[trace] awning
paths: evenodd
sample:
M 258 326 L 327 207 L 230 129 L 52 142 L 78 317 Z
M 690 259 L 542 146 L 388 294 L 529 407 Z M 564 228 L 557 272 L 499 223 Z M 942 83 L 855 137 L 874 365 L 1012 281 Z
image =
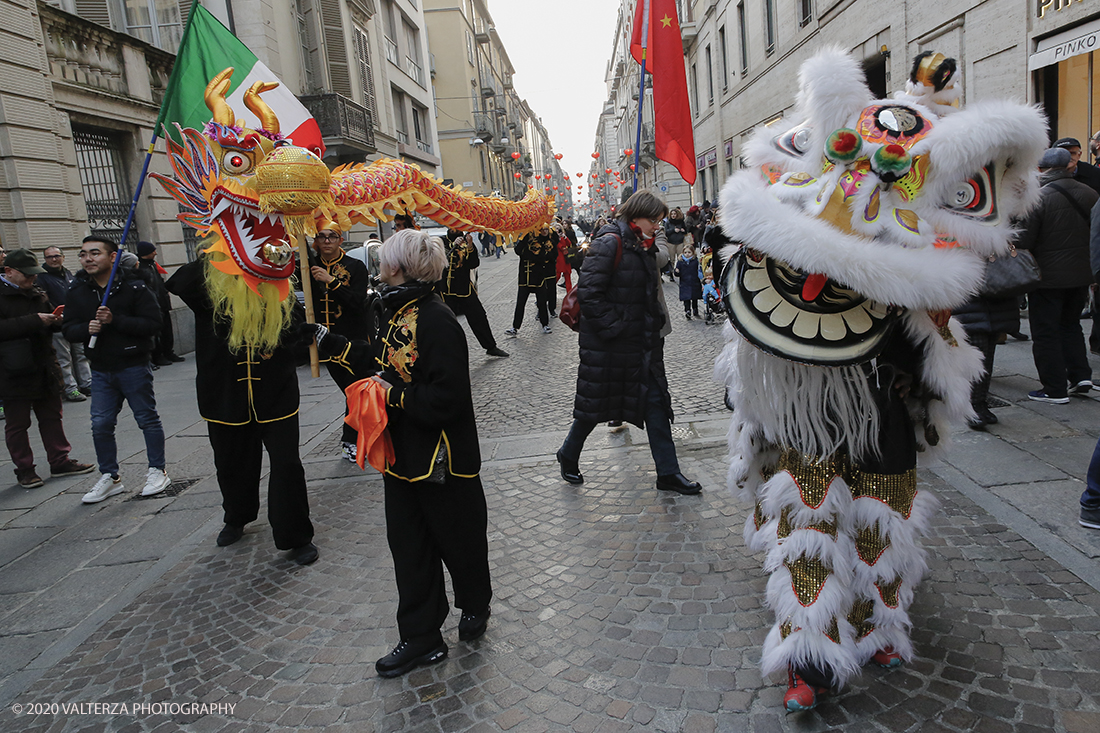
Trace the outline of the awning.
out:
M 1100 18 L 1085 24 L 1079 25 L 1055 35 L 1039 41 L 1035 52 L 1030 55 L 1028 62 L 1028 70 L 1033 71 L 1068 59 L 1072 57 L 1100 49 Z

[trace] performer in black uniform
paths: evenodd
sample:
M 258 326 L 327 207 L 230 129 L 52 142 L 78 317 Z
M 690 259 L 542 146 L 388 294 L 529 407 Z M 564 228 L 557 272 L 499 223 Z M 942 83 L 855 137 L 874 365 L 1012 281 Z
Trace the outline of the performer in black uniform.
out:
M 529 295 L 535 294 L 538 317 L 545 333 L 550 333 L 549 314 L 551 307 L 547 285 L 553 286 L 557 253 L 556 236 L 545 226 L 539 233 L 526 235 L 517 242 L 514 249 L 520 259 L 518 275 L 519 284 L 516 307 L 512 326 L 504 332 L 511 336 L 516 336 L 522 324 L 525 308 Z
M 337 223 L 323 218 L 317 224 L 318 233 L 312 245 L 318 257 L 311 261 L 310 271 L 313 282 L 312 292 L 315 322 L 323 325 L 332 332 L 351 340 L 370 340 L 366 303 L 369 275 L 365 264 L 346 255 L 341 245 L 343 236 Z M 355 379 L 353 374 L 344 366 L 327 358 L 322 358 L 330 375 L 343 393 Z M 355 430 L 344 422 L 341 439 L 343 456 L 350 461 L 355 463 L 357 435 Z
M 483 306 L 471 278 L 471 271 L 479 267 L 479 256 L 470 234 L 449 229 L 447 245 L 447 267 L 440 282 L 440 291 L 445 302 L 457 316 L 466 316 L 469 325 L 480 345 L 485 348 L 487 355 L 497 357 L 509 357 L 509 353 L 499 348 L 493 335 Z
M 388 286 L 382 296 L 388 318 L 377 363 L 367 342 L 350 342 L 311 323 L 301 329 L 317 339 L 319 351 L 349 364 L 361 378 L 382 370 L 370 378 L 386 389 L 386 413 L 395 456 L 384 472 L 387 536 L 393 559 L 399 595 L 397 618 L 401 640 L 391 653 L 375 662 L 381 677 L 396 677 L 420 665 L 434 664 L 445 659 L 449 650 L 439 630 L 449 611 L 443 572 L 444 564 L 450 573 L 457 607 L 463 610 L 458 629 L 459 640 L 473 640 L 484 634 L 490 614 L 492 592 L 488 562 L 486 502 L 480 476 L 480 452 L 471 394 L 466 337 L 455 316 L 432 289 L 442 273 L 446 257 L 437 239 L 415 230 L 403 230 L 386 241 L 381 252 L 381 278 Z
M 231 545 L 243 536 L 243 526 L 257 519 L 259 506 L 259 482 L 263 448 L 267 450 L 271 462 L 268 489 L 268 516 L 277 549 L 291 551 L 287 558 L 303 565 L 314 562 L 319 554 L 312 540 L 314 532 L 310 519 L 304 470 L 299 454 L 299 391 L 293 347 L 298 338 L 299 307 L 284 306 L 285 325 L 273 346 L 263 345 L 263 339 L 255 336 L 236 349 L 230 348 L 233 305 L 224 306 L 216 316 L 209 281 L 240 280 L 214 270 L 205 257 L 181 267 L 166 283 L 167 289 L 181 298 L 194 311 L 197 373 L 196 382 L 199 413 L 207 423 L 223 505 L 225 526 L 216 540 L 219 546 Z M 263 307 L 245 300 L 258 296 L 241 283 L 243 290 L 232 291 L 232 283 L 217 292 L 229 292 L 241 311 Z

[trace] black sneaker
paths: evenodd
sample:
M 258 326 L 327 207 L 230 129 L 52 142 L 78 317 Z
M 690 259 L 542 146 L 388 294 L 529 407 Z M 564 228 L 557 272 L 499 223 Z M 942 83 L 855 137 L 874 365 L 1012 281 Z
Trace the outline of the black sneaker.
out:
M 387 655 L 376 661 L 376 670 L 379 676 L 385 678 L 392 678 L 402 675 L 418 666 L 435 664 L 444 660 L 448 654 L 448 648 L 445 642 L 440 637 L 427 644 L 416 644 L 407 640 L 403 640 Z
M 470 641 L 481 637 L 486 631 L 488 620 L 491 614 L 491 608 L 487 607 L 479 613 L 472 613 L 462 612 L 458 628 L 459 639 L 465 641 Z
M 1087 508 L 1082 506 L 1080 511 L 1079 520 L 1079 524 L 1083 527 L 1100 530 L 1100 507 L 1094 508 Z
M 486 350 L 486 355 L 494 357 L 508 357 L 509 353 L 503 350 L 497 346 L 491 348 Z

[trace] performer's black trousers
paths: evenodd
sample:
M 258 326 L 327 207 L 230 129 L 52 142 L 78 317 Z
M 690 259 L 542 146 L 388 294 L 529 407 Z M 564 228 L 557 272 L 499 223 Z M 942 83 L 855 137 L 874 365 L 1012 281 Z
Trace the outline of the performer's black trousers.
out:
M 213 452 L 219 486 L 223 498 L 224 522 L 229 525 L 241 527 L 257 519 L 259 507 L 259 484 L 263 448 L 267 450 L 270 460 L 270 472 L 268 486 L 268 519 L 273 531 L 275 546 L 282 551 L 307 545 L 315 534 L 310 520 L 304 469 L 299 456 L 299 421 L 296 415 L 269 423 L 251 422 L 237 427 L 208 421 L 208 433 Z
M 488 350 L 496 347 L 497 343 L 492 333 L 484 307 L 475 293 L 465 297 L 449 295 L 445 297 L 445 302 L 456 316 L 465 315 L 471 329 L 482 348 Z
M 399 595 L 397 618 L 400 635 L 403 640 L 438 638 L 449 609 L 444 583 L 443 564 L 449 570 L 455 595 L 455 606 L 469 612 L 479 612 L 488 607 L 492 594 L 488 560 L 486 503 L 480 477 L 460 478 L 448 475 L 445 484 L 432 484 L 424 481 L 410 482 L 386 474 L 384 478 L 387 536 L 393 559 Z
M 550 308 L 548 289 L 544 286 L 533 287 L 529 286 L 519 286 L 513 322 L 513 328 L 518 330 L 522 324 L 525 308 L 529 295 L 534 294 L 536 299 L 537 312 L 539 322 L 546 327 L 549 323 L 548 312 Z
M 328 362 L 326 362 L 326 367 L 328 372 L 342 392 L 346 394 L 346 390 L 353 382 L 358 381 L 353 373 L 345 367 Z M 342 427 L 342 442 L 355 444 L 357 441 L 357 431 L 352 428 L 345 422 Z M 345 398 L 345 417 L 348 413 L 348 410 Z

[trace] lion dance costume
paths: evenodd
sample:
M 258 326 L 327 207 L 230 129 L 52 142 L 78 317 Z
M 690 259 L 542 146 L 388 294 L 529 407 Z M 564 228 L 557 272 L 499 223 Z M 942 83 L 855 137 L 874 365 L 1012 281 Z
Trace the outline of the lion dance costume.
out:
M 554 203 L 532 189 L 522 201 L 510 202 L 445 187 L 416 167 L 394 159 L 343 166 L 331 172 L 315 154 L 281 135 L 278 118 L 260 96 L 278 84 L 258 81 L 244 94 L 244 103 L 261 123 L 255 130 L 236 118 L 225 97 L 231 83 L 232 67 L 218 74 L 208 85 L 204 97 L 213 117 L 203 130 L 179 129 L 182 144 L 165 137 L 174 177 L 151 174 L 183 208 L 178 218 L 205 239 L 206 246 L 199 260 L 179 268 L 167 284 L 196 314 L 197 388 L 200 414 L 208 422 L 227 525 L 218 542 L 226 545 L 239 539 L 243 525 L 256 519 L 261 451 L 265 446 L 270 457 L 269 515 L 277 548 L 293 550 L 290 557 L 304 563 L 316 559 L 303 471 L 298 451 L 297 415 L 299 403 L 295 353 L 297 309 L 289 281 L 295 269 L 293 237 L 316 235 L 318 221 L 335 221 L 345 231 L 356 223 L 371 225 L 390 217 L 384 212 L 418 212 L 445 226 L 466 231 L 488 231 L 512 239 L 542 227 L 554 216 Z
M 731 323 L 715 375 L 727 385 L 735 409 L 730 430 L 730 484 L 756 506 L 743 530 L 748 547 L 766 554 L 767 600 L 776 620 L 763 645 L 762 672 L 788 672 L 787 710 L 812 709 L 820 692 L 839 687 L 871 659 L 889 668 L 912 658 L 907 609 L 927 565 L 918 539 L 928 527 L 937 500 L 916 484 L 917 457 L 934 455 L 947 437 L 948 423 L 970 415 L 970 384 L 982 373 L 981 357 L 949 314 L 981 285 L 984 258 L 1009 249 L 1011 218 L 1025 212 L 1037 197 L 1034 169 L 1046 144 L 1046 122 L 1037 110 L 1005 102 L 981 102 L 958 112 L 959 83 L 955 62 L 936 53 L 918 56 L 905 91 L 888 100 L 873 100 L 856 59 L 831 49 L 803 64 L 796 113 L 783 130 L 761 129 L 748 144 L 749 169 L 732 177 L 721 192 L 720 213 L 725 235 L 739 244 L 724 252 L 723 292 Z

